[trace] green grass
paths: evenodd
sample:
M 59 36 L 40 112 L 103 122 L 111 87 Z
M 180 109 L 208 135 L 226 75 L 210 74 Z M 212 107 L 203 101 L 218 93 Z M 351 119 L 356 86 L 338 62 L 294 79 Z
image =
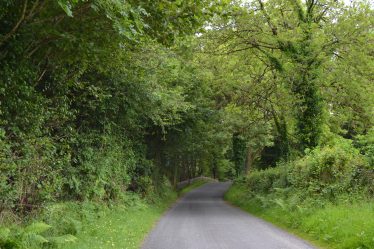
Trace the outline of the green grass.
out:
M 152 228 L 155 223 L 170 205 L 176 199 L 176 195 L 174 195 L 164 202 L 155 204 L 139 203 L 133 207 L 119 206 L 108 208 L 101 212 L 100 217 L 94 220 L 87 222 L 87 220 L 83 226 L 82 231 L 76 235 L 78 239 L 76 243 L 72 243 L 62 248 L 71 249 L 93 249 L 122 248 L 134 249 L 139 247 L 146 235 Z
M 165 189 L 162 197 L 155 195 L 146 199 L 142 199 L 136 194 L 127 194 L 127 198 L 120 203 L 110 203 L 80 202 L 67 202 L 55 203 L 47 206 L 38 214 L 23 223 L 17 224 L 13 224 L 9 223 L 0 225 L 0 248 L 8 248 L 31 249 L 50 248 L 73 249 L 107 249 L 111 248 L 132 249 L 139 248 L 144 239 L 158 220 L 179 196 L 198 187 L 207 182 L 206 180 L 199 180 L 177 192 Z M 26 224 L 38 224 L 37 229 L 33 229 L 32 234 L 25 233 L 31 229 Z M 57 238 L 59 242 L 55 246 L 49 238 Z M 50 242 L 45 243 L 40 240 L 45 240 Z M 44 231 L 39 231 L 41 226 Z
M 161 216 L 163 215 L 170 205 L 176 201 L 177 197 L 190 191 L 208 182 L 205 180 L 198 180 L 179 191 L 178 195 L 174 192 L 169 194 L 165 197 L 156 201 L 152 204 L 146 203 L 143 201 L 137 202 L 133 207 L 117 206 L 110 208 L 106 208 L 100 211 L 100 217 L 91 221 L 87 221 L 83 224 L 82 231 L 76 235 L 78 239 L 76 243 L 72 243 L 65 246 L 64 249 L 102 249 L 117 248 L 132 249 L 139 248 L 144 239 Z
M 328 203 L 323 208 L 322 205 L 297 205 L 294 209 L 287 201 L 264 196 L 251 197 L 243 187 L 238 185 L 233 185 L 225 196 L 226 200 L 246 211 L 286 229 L 295 234 L 313 243 L 322 248 L 345 249 L 374 249 L 374 202 L 369 200 L 358 200 L 350 204 L 348 202 L 337 204 Z

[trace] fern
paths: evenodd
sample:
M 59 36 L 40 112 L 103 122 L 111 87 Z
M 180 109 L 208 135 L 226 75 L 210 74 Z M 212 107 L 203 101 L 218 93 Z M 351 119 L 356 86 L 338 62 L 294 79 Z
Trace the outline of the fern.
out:
M 43 235 L 46 232 L 52 227 L 46 223 L 40 222 L 36 222 L 23 228 L 12 228 L 12 230 L 8 228 L 0 227 L 0 249 L 28 249 L 53 248 L 58 248 L 61 244 L 71 243 L 75 242 L 77 239 L 74 235 L 67 234 L 60 236 L 55 236 L 47 237 Z
M 285 204 L 283 199 L 275 199 L 274 202 L 276 204 L 282 208 L 282 210 L 287 211 L 288 209 L 287 205 Z
M 51 227 L 51 226 L 45 223 L 41 222 L 35 222 L 37 223 L 33 223 L 25 228 L 23 231 L 24 233 L 29 234 L 40 234 L 50 229 Z

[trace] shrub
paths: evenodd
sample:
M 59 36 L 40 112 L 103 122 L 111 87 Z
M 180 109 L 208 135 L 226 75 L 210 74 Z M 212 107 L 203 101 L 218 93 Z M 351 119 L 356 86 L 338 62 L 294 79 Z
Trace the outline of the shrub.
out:
M 251 172 L 247 178 L 246 184 L 251 190 L 257 193 L 258 192 L 263 193 L 267 193 L 271 192 L 274 188 L 279 187 L 284 187 L 287 185 L 287 181 L 285 177 L 287 172 L 286 173 L 285 168 L 281 167 L 276 167 L 274 168 L 269 168 L 265 170 L 255 171 Z
M 349 193 L 359 189 L 362 181 L 360 181 L 358 173 L 363 169 L 367 168 L 367 164 L 364 158 L 360 155 L 358 151 L 352 147 L 350 143 L 342 139 L 341 142 L 333 145 L 327 145 L 323 147 L 318 147 L 312 151 L 311 151 L 304 157 L 294 162 L 290 163 L 288 178 L 291 185 L 295 188 L 304 190 L 309 195 L 321 195 L 329 198 L 333 198 L 340 193 Z
M 368 189 L 371 194 L 373 191 L 373 172 L 369 167 L 365 159 L 347 140 L 341 139 L 331 144 L 316 148 L 312 151 L 307 152 L 307 155 L 297 160 L 281 164 L 274 168 L 251 172 L 247 177 L 245 182 L 248 188 L 255 193 L 270 193 L 275 191 L 280 188 L 285 188 L 290 187 L 294 189 L 294 193 L 298 192 L 305 197 L 309 196 L 313 197 L 320 196 L 324 198 L 334 199 L 337 195 L 345 193 L 351 193 Z
M 4 131 L 0 129 L 0 213 L 9 211 L 27 213 L 50 202 L 66 199 L 71 200 L 77 199 L 82 200 L 114 200 L 123 198 L 131 180 L 131 174 L 137 159 L 130 143 L 125 139 L 116 139 L 114 135 L 84 134 L 78 135 L 74 140 L 64 144 L 60 144 L 48 136 L 34 137 L 18 134 L 17 142 L 5 136 Z
M 59 197 L 58 191 L 60 190 L 63 182 L 61 171 L 67 163 L 69 159 L 68 155 L 58 150 L 52 138 L 43 137 L 31 137 L 21 136 L 19 141 L 10 141 L 0 134 L 0 166 L 1 170 L 0 179 L 0 212 L 6 210 L 16 210 L 22 212 L 29 211 L 39 206 L 48 201 L 52 201 Z
M 229 160 L 225 159 L 221 159 L 217 161 L 218 165 L 218 177 L 220 180 L 233 179 L 236 174 L 235 170 L 234 163 Z
M 114 200 L 123 197 L 125 191 L 130 183 L 129 171 L 135 166 L 135 156 L 132 150 L 130 143 L 124 139 L 120 141 L 113 136 L 109 135 L 101 136 L 93 134 L 87 134 L 81 136 L 76 143 L 77 156 L 73 160 L 72 164 L 65 167 L 64 174 L 66 178 L 64 188 L 68 198 L 72 196 L 82 200 Z
M 367 133 L 366 135 L 361 135 L 357 136 L 355 143 L 355 144 L 359 149 L 362 154 L 365 155 L 372 170 L 373 168 L 374 170 L 374 127 L 372 127 Z
M 363 155 L 364 155 L 368 162 L 368 166 L 367 168 L 363 168 L 358 172 L 357 173 L 358 177 L 360 180 L 360 184 L 363 185 L 367 186 L 368 191 L 373 197 L 374 195 L 374 127 L 372 127 L 368 132 L 366 135 L 358 135 L 355 144 Z

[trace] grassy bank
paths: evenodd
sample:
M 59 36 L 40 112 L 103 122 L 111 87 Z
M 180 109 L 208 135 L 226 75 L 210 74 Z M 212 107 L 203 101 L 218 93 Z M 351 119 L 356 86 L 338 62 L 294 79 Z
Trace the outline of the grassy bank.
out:
M 199 180 L 177 191 L 177 193 L 171 192 L 162 198 L 156 200 L 151 204 L 143 202 L 140 202 L 131 207 L 123 207 L 119 206 L 112 208 L 106 209 L 100 217 L 92 222 L 87 222 L 87 223 L 81 234 L 79 234 L 77 243 L 73 243 L 63 248 L 70 249 L 97 249 L 118 248 L 135 249 L 139 248 L 143 240 L 157 221 L 164 213 L 176 200 L 180 196 L 208 182 L 207 180 Z
M 100 211 L 95 219 L 91 220 L 86 220 L 83 222 L 82 231 L 77 236 L 77 242 L 69 244 L 62 248 L 71 249 L 90 249 L 125 248 L 134 249 L 139 247 L 146 234 L 150 231 L 152 227 L 159 218 L 165 211 L 176 199 L 176 194 L 174 193 L 160 201 L 152 204 L 146 203 L 142 201 L 130 207 L 122 206 L 117 206 L 109 208 L 105 208 Z
M 141 199 L 136 195 L 129 197 L 127 201 L 108 205 L 104 203 L 85 202 L 81 203 L 75 202 L 58 203 L 47 206 L 41 213 L 31 218 L 26 222 L 0 227 L 0 249 L 27 249 L 52 248 L 75 249 L 89 249 L 126 248 L 130 249 L 134 248 L 138 248 L 144 238 L 158 219 L 177 198 L 177 193 L 170 191 L 161 197 L 155 198 L 152 201 Z
M 291 204 L 292 200 L 290 199 L 275 198 L 274 195 L 251 195 L 243 185 L 238 184 L 234 184 L 227 193 L 225 197 L 227 201 L 241 208 L 246 211 L 288 230 L 304 238 L 313 242 L 322 248 L 345 249 L 369 249 L 374 248 L 374 202 L 363 199 L 358 199 L 354 201 L 348 201 L 343 198 L 335 203 L 325 203 L 323 204 L 319 201 L 300 204 L 295 207 Z
M 55 203 L 47 206 L 37 214 L 29 216 L 28 221 L 12 219 L 11 215 L 7 218 L 1 217 L 0 234 L 0 249 L 28 249 L 51 248 L 74 249 L 97 249 L 120 248 L 132 249 L 139 248 L 143 240 L 152 228 L 156 222 L 180 195 L 200 186 L 207 182 L 206 180 L 199 180 L 177 192 L 165 189 L 162 196 L 156 196 L 144 198 L 140 198 L 137 194 L 128 194 L 126 199 L 118 203 L 112 203 L 78 202 Z

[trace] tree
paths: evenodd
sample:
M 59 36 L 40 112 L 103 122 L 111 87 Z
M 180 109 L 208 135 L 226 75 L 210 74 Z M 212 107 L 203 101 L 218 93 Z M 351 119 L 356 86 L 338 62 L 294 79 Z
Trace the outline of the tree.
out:
M 318 1 L 310 0 L 302 2 L 297 0 L 285 1 L 278 0 L 264 2 L 259 0 L 249 2 L 243 5 L 228 23 L 219 22 L 213 29 L 221 43 L 215 53 L 233 53 L 248 50 L 255 54 L 262 63 L 276 70 L 296 99 L 295 108 L 296 127 L 301 149 L 315 147 L 318 143 L 322 134 L 322 128 L 327 121 L 323 111 L 326 107 L 322 98 L 321 89 L 324 68 L 336 53 L 338 48 L 346 43 L 358 45 L 357 42 L 348 41 L 340 32 L 337 16 L 341 16 L 345 9 L 344 5 L 333 1 Z M 361 27 L 355 31 L 364 30 L 367 28 Z M 367 35 L 361 32 L 361 35 Z

